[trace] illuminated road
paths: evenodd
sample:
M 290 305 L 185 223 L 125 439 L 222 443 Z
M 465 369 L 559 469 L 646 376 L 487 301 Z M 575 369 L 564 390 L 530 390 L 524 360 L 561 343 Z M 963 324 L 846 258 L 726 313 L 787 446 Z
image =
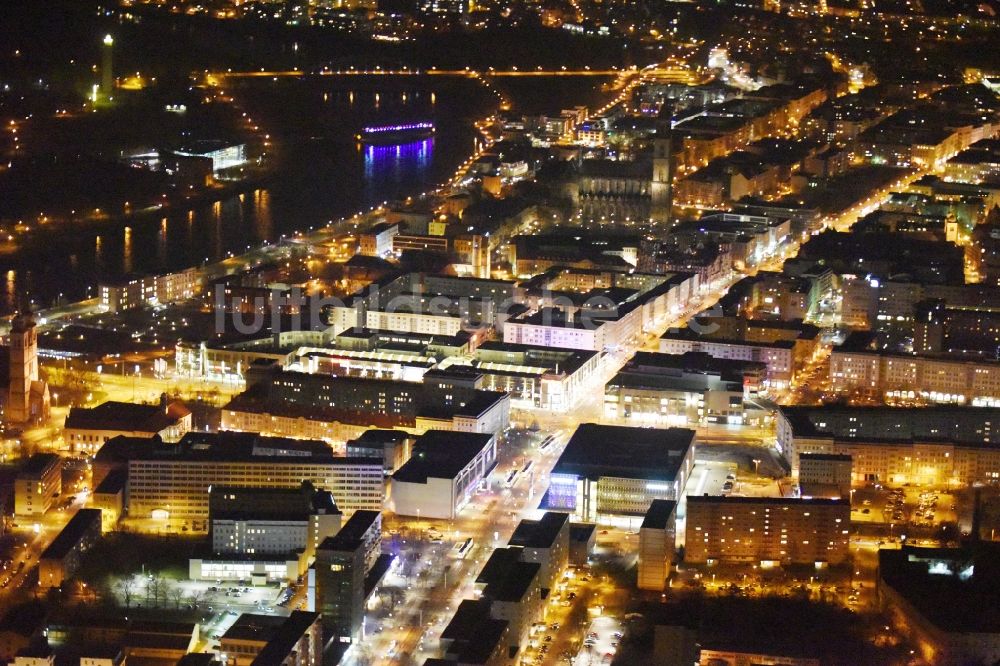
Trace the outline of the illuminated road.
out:
M 473 583 L 494 548 L 505 545 L 521 519 L 537 517 L 536 505 L 547 484 L 547 477 L 566 440 L 560 437 L 543 453 L 534 449 L 540 436 L 521 433 L 500 448 L 500 462 L 491 477 L 490 487 L 479 492 L 454 521 L 420 519 L 387 514 L 384 526 L 386 532 L 385 549 L 396 554 L 400 566 L 387 576 L 385 586 L 402 590 L 402 601 L 392 604 L 380 604 L 368 614 L 367 624 L 369 633 L 365 641 L 347 655 L 344 664 L 420 663 L 438 653 L 438 638 L 462 599 L 475 598 Z M 516 482 L 513 488 L 502 488 L 500 480 L 514 467 L 520 467 L 529 455 L 535 461 L 534 472 Z M 475 545 L 465 558 L 454 557 L 454 545 L 472 537 Z

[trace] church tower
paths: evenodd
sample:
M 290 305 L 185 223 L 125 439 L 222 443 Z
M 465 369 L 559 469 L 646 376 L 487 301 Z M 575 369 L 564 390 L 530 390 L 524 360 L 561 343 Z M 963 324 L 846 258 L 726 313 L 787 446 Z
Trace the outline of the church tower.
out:
M 29 314 L 16 317 L 13 321 L 9 337 L 10 368 L 9 373 L 9 390 L 6 411 L 6 421 L 14 423 L 25 423 L 32 419 L 32 391 L 39 379 L 39 371 L 37 353 L 37 337 L 34 318 Z
M 651 189 L 651 210 L 650 215 L 653 222 L 658 223 L 670 223 L 672 219 L 673 195 L 672 182 L 673 178 L 672 147 L 672 132 L 670 116 L 661 112 L 661 117 L 658 119 L 656 133 L 653 139 L 653 153 Z

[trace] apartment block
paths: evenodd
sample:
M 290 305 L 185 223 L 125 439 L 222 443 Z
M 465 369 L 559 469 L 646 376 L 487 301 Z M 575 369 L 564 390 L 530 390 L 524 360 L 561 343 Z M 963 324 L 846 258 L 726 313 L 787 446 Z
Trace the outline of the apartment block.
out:
M 751 562 L 766 566 L 789 564 L 840 564 L 849 557 L 850 503 L 846 500 L 696 496 L 688 496 L 685 535 L 685 562 L 699 564 L 722 562 Z

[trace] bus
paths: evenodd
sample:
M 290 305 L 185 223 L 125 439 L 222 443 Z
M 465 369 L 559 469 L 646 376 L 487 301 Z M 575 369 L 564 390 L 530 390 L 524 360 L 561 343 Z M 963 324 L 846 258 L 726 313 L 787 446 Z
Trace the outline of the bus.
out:
M 519 473 L 518 469 L 513 469 L 506 477 L 502 485 L 506 488 L 512 488 L 516 481 Z
M 471 537 L 466 539 L 462 542 L 457 544 L 453 550 L 453 556 L 458 559 L 461 559 L 467 556 L 471 550 L 474 544 L 474 541 Z

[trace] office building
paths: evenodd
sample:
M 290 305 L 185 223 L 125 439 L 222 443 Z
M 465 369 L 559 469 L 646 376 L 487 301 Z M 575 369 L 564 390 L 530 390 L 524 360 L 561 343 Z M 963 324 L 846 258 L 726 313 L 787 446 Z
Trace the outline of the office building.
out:
M 416 436 L 402 430 L 380 429 L 372 429 L 364 431 L 357 439 L 349 440 L 346 444 L 346 452 L 348 457 L 374 458 L 383 458 L 385 473 L 389 475 L 395 472 L 410 459 Z
M 639 532 L 638 573 L 637 586 L 644 590 L 663 591 L 670 574 L 675 549 L 676 533 L 676 502 L 669 500 L 653 500 L 643 519 Z
M 489 434 L 435 430 L 429 430 L 417 439 L 410 459 L 392 475 L 392 501 L 396 514 L 429 518 L 454 519 L 482 485 L 497 464 L 497 437 Z
M 568 511 L 586 520 L 594 521 L 599 517 L 636 517 L 645 515 L 654 499 L 679 500 L 694 465 L 694 431 L 680 428 L 659 429 L 581 424 L 574 433 L 552 471 L 548 490 L 542 504 L 545 508 Z
M 178 444 L 163 444 L 155 440 L 112 439 L 102 449 L 105 459 L 113 457 L 114 449 L 120 449 L 128 471 L 127 496 L 127 513 L 132 518 L 177 518 L 205 520 L 209 517 L 209 487 L 216 486 L 298 488 L 304 480 L 312 483 L 315 488 L 332 491 L 337 507 L 347 515 L 358 509 L 381 510 L 384 496 L 383 464 L 381 459 L 335 457 L 324 442 L 265 437 L 252 433 L 221 432 L 216 434 L 191 432 L 184 436 Z
M 343 306 L 335 307 L 330 311 L 332 332 L 338 334 L 350 328 L 363 328 L 418 334 L 452 336 L 462 332 L 473 334 L 482 329 L 501 329 L 505 320 L 507 308 L 514 302 L 515 286 L 514 282 L 474 277 L 461 277 L 415 273 L 407 273 L 402 275 L 394 274 L 351 296 Z M 395 236 L 394 249 L 398 248 L 403 237 Z M 447 238 L 440 238 L 444 242 L 447 249 Z M 433 240 L 438 237 L 420 237 Z
M 71 407 L 64 425 L 65 438 L 74 452 L 92 455 L 106 442 L 115 436 L 146 437 L 159 436 L 163 441 L 174 442 L 191 429 L 191 412 L 183 404 L 175 402 L 163 405 L 148 405 L 109 401 L 94 408 Z
M 382 522 L 381 514 L 376 511 L 357 511 L 343 526 L 338 534 L 323 541 L 318 548 L 313 572 L 314 580 L 313 610 L 321 614 L 324 638 L 328 642 L 352 643 L 364 637 L 364 610 L 368 598 L 389 566 L 381 554 Z
M 680 426 L 699 425 L 710 423 L 743 424 L 749 420 L 744 401 L 756 394 L 764 379 L 766 365 L 759 362 L 715 358 L 704 352 L 690 352 L 680 355 L 637 352 L 605 387 L 604 404 L 605 417 L 632 423 L 645 423 Z
M 503 342 L 541 347 L 554 347 L 598 352 L 618 349 L 682 311 L 698 288 L 699 281 L 691 273 L 673 272 L 663 275 L 618 271 L 585 270 L 556 267 L 522 285 L 530 307 L 528 311 L 508 319 L 503 328 Z
M 569 563 L 574 566 L 579 567 L 588 566 L 591 554 L 592 555 L 596 547 L 597 525 L 594 523 L 571 523 L 570 530 L 570 552 Z
M 516 235 L 511 242 L 511 263 L 517 276 L 530 279 L 553 270 L 588 270 L 625 273 L 635 266 L 640 240 L 630 236 L 610 236 L 603 235 L 599 238 L 581 233 L 580 229 L 573 229 L 570 234 L 564 230 L 549 234 Z M 580 180 L 581 200 L 585 205 L 590 196 L 616 186 L 600 176 L 595 180 L 589 180 L 585 174 Z M 623 162 L 614 163 L 601 161 L 599 165 L 591 161 L 584 169 L 613 169 L 618 171 L 634 169 L 634 164 Z
M 197 140 L 173 152 L 174 154 L 184 157 L 196 157 L 210 160 L 212 165 L 212 173 L 218 176 L 227 169 L 244 165 L 247 161 L 246 154 L 246 148 L 244 144 L 229 143 L 219 140 Z
M 712 564 L 718 562 L 753 562 L 765 567 L 793 564 L 837 565 L 849 557 L 850 505 L 848 500 L 699 496 L 687 497 L 687 513 L 685 523 L 685 562 L 697 564 Z
M 482 378 L 477 387 L 487 390 L 509 393 L 512 407 L 562 412 L 571 409 L 591 391 L 592 383 L 600 370 L 603 356 L 600 352 L 488 341 L 482 343 L 466 357 L 455 356 L 441 361 L 433 372 L 432 377 L 446 377 L 455 373 L 477 374 Z
M 869 483 L 939 485 L 967 485 L 975 483 L 996 483 L 1000 478 L 1000 449 L 994 423 L 1000 423 L 1000 409 L 941 406 L 921 408 L 865 407 L 831 406 L 820 407 L 780 407 L 776 416 L 777 445 L 790 464 L 793 476 L 801 476 L 801 455 L 813 453 L 846 455 L 852 458 L 852 484 L 857 486 Z
M 102 524 L 101 509 L 80 509 L 70 520 L 49 546 L 40 555 L 38 565 L 38 578 L 40 587 L 59 587 L 76 572 L 83 554 L 93 546 L 101 537 Z
M 16 476 L 14 484 L 14 514 L 20 516 L 36 516 L 46 513 L 52 506 L 55 499 L 62 491 L 62 462 L 58 455 L 39 453 L 28 459 Z
M 331 492 L 314 488 L 307 482 L 299 488 L 260 488 L 213 486 L 209 489 L 209 529 L 213 552 L 219 554 L 286 554 L 302 550 L 310 560 L 319 542 L 339 531 L 342 517 Z
M 921 301 L 915 307 L 913 334 L 913 351 L 919 354 L 936 354 L 943 353 L 983 358 L 989 360 L 997 360 L 997 351 L 1000 346 L 1000 309 L 988 304 L 976 306 L 949 307 L 943 299 Z
M 393 251 L 393 240 L 400 230 L 400 225 L 396 223 L 387 223 L 383 222 L 374 225 L 359 237 L 358 253 L 365 256 L 376 257 L 386 257 Z
M 762 321 L 748 320 L 741 317 L 709 317 L 696 319 L 697 327 L 690 325 L 677 331 L 667 331 L 660 339 L 660 353 L 682 354 L 694 351 L 703 352 L 720 359 L 763 362 L 766 366 L 765 388 L 780 389 L 787 387 L 797 374 L 814 356 L 819 348 L 819 330 L 814 326 L 804 324 L 799 321 Z
M 222 410 L 222 428 L 292 437 L 304 437 L 342 442 L 356 437 L 369 427 L 400 428 L 420 433 L 432 428 L 492 434 L 505 430 L 509 423 L 510 398 L 505 394 L 439 382 L 418 384 L 407 382 L 289 372 L 265 371 L 260 377 L 248 378 L 248 389 L 231 400 Z

